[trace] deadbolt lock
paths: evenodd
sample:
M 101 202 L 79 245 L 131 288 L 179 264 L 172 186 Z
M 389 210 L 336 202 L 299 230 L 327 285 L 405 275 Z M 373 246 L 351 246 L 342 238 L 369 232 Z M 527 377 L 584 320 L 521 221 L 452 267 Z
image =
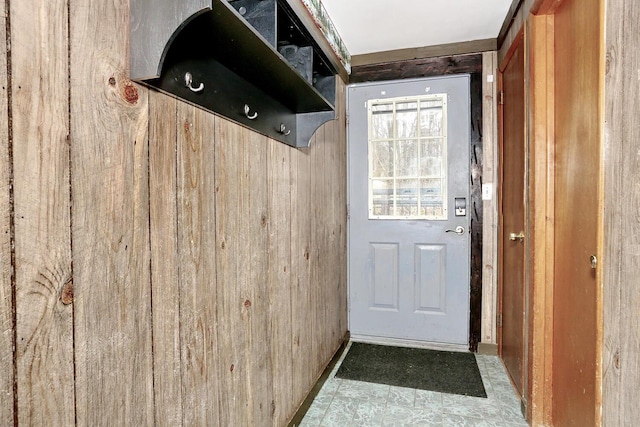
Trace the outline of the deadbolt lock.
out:
M 510 233 L 509 238 L 510 241 L 518 241 L 523 242 L 525 236 L 523 231 L 522 231 L 518 234 L 514 233 Z

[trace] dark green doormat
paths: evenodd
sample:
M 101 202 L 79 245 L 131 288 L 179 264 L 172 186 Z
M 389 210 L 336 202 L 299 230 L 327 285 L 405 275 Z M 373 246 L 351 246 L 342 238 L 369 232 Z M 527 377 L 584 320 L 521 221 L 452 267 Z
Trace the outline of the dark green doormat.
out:
M 468 353 L 397 347 L 359 343 L 353 342 L 336 375 L 340 378 L 410 388 L 487 398 L 474 354 Z

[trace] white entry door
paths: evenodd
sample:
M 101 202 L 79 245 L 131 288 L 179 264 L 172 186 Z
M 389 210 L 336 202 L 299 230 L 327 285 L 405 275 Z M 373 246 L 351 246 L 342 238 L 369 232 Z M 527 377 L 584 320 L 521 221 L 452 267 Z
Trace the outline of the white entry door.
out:
M 469 166 L 470 116 L 469 75 L 460 76 L 350 85 L 348 89 L 349 227 L 349 325 L 352 337 L 388 338 L 463 345 L 468 344 L 470 247 L 469 222 Z

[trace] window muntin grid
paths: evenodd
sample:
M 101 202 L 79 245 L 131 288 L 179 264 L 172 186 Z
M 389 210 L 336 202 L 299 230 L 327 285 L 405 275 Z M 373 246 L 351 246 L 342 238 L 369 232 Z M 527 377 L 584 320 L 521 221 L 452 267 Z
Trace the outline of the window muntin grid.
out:
M 368 104 L 369 219 L 412 219 L 447 220 L 447 94 L 430 94 L 420 96 L 370 100 Z

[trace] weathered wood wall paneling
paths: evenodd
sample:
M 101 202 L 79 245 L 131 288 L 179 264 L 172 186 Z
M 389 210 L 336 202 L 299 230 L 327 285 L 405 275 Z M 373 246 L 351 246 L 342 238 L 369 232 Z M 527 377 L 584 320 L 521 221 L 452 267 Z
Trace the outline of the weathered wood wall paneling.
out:
M 248 425 L 255 425 L 275 423 L 275 397 L 273 391 L 274 378 L 283 379 L 279 376 L 288 374 L 274 371 L 271 357 L 270 346 L 275 337 L 270 335 L 270 292 L 276 284 L 268 281 L 269 265 L 269 244 L 268 167 L 268 138 L 243 128 L 243 137 L 246 141 L 243 162 L 243 170 L 246 178 L 241 182 L 247 222 L 244 227 L 245 244 L 241 254 L 248 254 L 249 272 L 246 265 L 241 271 L 241 280 L 245 285 L 247 296 L 243 306 L 250 325 L 249 342 L 245 350 L 246 369 L 245 376 L 245 385 L 248 389 L 250 400 Z M 287 329 L 288 324 L 277 326 Z M 247 306 L 247 299 L 252 306 Z
M 290 184 L 291 150 L 283 144 L 273 140 L 268 140 L 268 213 L 269 225 L 268 264 L 269 268 L 267 282 L 269 286 L 268 317 L 271 369 L 273 373 L 273 425 L 283 425 L 294 411 L 297 402 L 293 402 L 293 365 L 292 352 L 293 324 L 291 299 L 292 295 L 291 288 L 292 279 L 291 274 L 291 230 L 290 217 L 291 199 Z
M 626 426 L 632 420 L 640 418 L 637 392 L 640 376 L 640 290 L 638 284 L 638 272 L 640 268 L 640 189 L 638 185 L 640 173 L 640 155 L 637 147 L 640 136 L 640 123 L 637 114 L 640 109 L 640 96 L 638 84 L 638 70 L 640 66 L 640 53 L 637 48 L 640 43 L 640 35 L 637 24 L 640 20 L 640 3 L 633 0 L 615 1 L 607 0 L 604 7 L 607 12 L 605 26 L 606 30 L 605 119 L 605 161 L 604 217 L 605 221 L 603 271 L 604 307 L 603 390 L 603 426 Z
M 73 289 L 71 265 L 69 152 L 69 110 L 67 1 L 25 0 L 10 3 L 12 52 L 11 62 L 13 129 L 13 152 L 16 284 L 18 415 L 18 423 L 26 425 L 36 424 L 69 425 L 74 423 L 73 310 Z
M 482 73 L 473 73 L 470 80 L 471 114 L 470 121 L 471 136 L 470 147 L 470 198 L 467 211 L 470 218 L 471 248 L 470 257 L 471 264 L 470 272 L 470 311 L 469 347 L 472 352 L 477 351 L 478 345 L 481 340 L 482 310 L 482 284 L 483 263 L 482 259 L 483 231 L 483 208 L 482 193 L 483 171 L 483 97 L 482 84 L 483 78 Z
M 203 111 L 129 82 L 127 50 L 128 2 L 31 1 L 10 3 L 14 20 L 20 21 L 12 33 L 15 64 L 8 70 L 5 43 L 0 51 L 2 94 L 0 107 L 7 118 L 10 82 L 14 85 L 12 108 L 21 114 L 14 126 L 18 151 L 12 164 L 7 143 L 0 162 L 2 185 L 2 280 L 0 284 L 2 359 L 0 425 L 14 422 L 13 373 L 17 368 L 21 423 L 68 425 L 282 425 L 291 417 L 346 335 L 346 138 L 344 105 L 338 105 L 339 120 L 325 124 L 313 139 L 313 148 L 298 151 Z M 18 331 L 14 329 L 11 259 L 11 168 L 16 168 L 16 254 L 18 294 Z M 12 346 L 15 333 L 26 338 L 15 361 Z M 0 126 L 0 137 L 10 140 L 8 119 Z M 345 85 L 338 83 L 338 103 L 344 103 Z M 14 73 L 9 83 L 6 70 Z
M 215 121 L 213 116 L 201 110 L 180 102 L 177 109 L 176 121 L 177 151 L 177 224 L 179 307 L 181 379 L 182 395 L 182 425 L 205 425 L 212 426 L 218 424 L 218 367 L 212 350 L 218 348 L 219 341 L 217 336 L 216 321 L 217 299 L 215 205 L 214 193 L 215 137 Z M 155 376 L 159 378 L 172 373 L 169 371 L 156 371 Z M 154 354 L 161 350 L 154 345 Z M 166 287 L 172 286 L 172 282 L 166 282 Z M 154 333 L 154 343 L 158 342 Z M 157 314 L 154 307 L 154 319 Z M 165 312 L 169 311 L 169 307 L 165 307 Z
M 325 320 L 327 301 L 325 297 L 325 289 L 327 282 L 322 280 L 322 273 L 325 261 L 326 238 L 324 231 L 326 226 L 325 221 L 326 201 L 324 197 L 326 193 L 324 166 L 324 152 L 328 145 L 319 143 L 325 139 L 326 126 L 322 126 L 316 133 L 317 143 L 310 147 L 311 165 L 310 169 L 313 177 L 310 190 L 311 200 L 317 203 L 312 209 L 311 216 L 311 246 L 310 257 L 312 305 L 316 307 L 312 330 L 313 336 L 312 354 L 314 358 L 312 367 L 322 365 L 328 352 L 328 345 L 325 341 L 324 336 L 327 330 L 321 325 L 326 325 Z
M 335 225 L 339 237 L 335 244 L 335 266 L 339 270 L 337 287 L 337 291 L 334 295 L 337 299 L 337 310 L 335 315 L 339 318 L 337 343 L 348 329 L 348 320 L 346 315 L 348 308 L 347 294 L 348 288 L 346 253 L 347 243 L 347 186 L 346 182 L 347 170 L 346 101 L 346 88 L 342 81 L 338 81 L 336 97 L 336 105 L 337 119 L 333 123 L 335 134 L 333 143 L 336 147 L 336 155 L 334 163 L 337 167 L 334 173 L 336 180 L 334 184 L 334 195 L 333 200 L 337 207 L 334 216 Z
M 215 406 L 206 407 L 217 393 L 220 400 L 220 425 L 231 419 L 253 425 L 282 425 L 292 415 L 346 331 L 346 269 L 339 263 L 345 252 L 343 233 L 346 214 L 344 177 L 346 162 L 336 154 L 347 146 L 343 140 L 334 139 L 345 135 L 338 120 L 326 125 L 314 139 L 315 150 L 294 150 L 216 117 L 216 134 L 210 138 L 210 120 L 194 108 L 179 103 L 175 132 L 167 125 L 151 125 L 151 188 L 154 309 L 155 391 L 157 403 L 182 396 L 183 423 L 217 424 Z M 313 228 L 317 239 L 327 242 L 326 247 L 319 247 L 315 283 L 308 280 L 308 244 L 300 244 L 299 236 L 309 236 Z M 314 177 L 308 166 L 296 167 L 311 158 L 310 151 L 316 152 L 315 164 L 334 164 L 343 172 L 322 174 L 322 179 Z M 313 224 L 307 215 L 297 217 L 296 212 L 309 209 L 311 184 L 325 198 L 314 203 L 317 208 L 326 207 Z M 220 362 L 218 375 L 228 380 L 217 391 L 208 389 L 216 379 L 201 372 L 214 372 L 205 366 L 207 357 Z M 160 95 L 151 94 L 151 120 L 161 111 L 175 111 L 175 106 Z M 310 348 L 316 340 L 308 340 L 310 326 L 326 342 L 327 354 L 315 354 Z M 208 341 L 198 330 L 208 324 L 218 324 L 218 345 Z M 230 321 L 222 301 L 227 298 L 235 305 L 235 315 L 243 321 Z M 220 278 L 216 286 L 196 290 L 207 278 L 206 270 Z M 175 145 L 170 143 L 164 148 L 156 146 L 162 136 L 170 140 L 178 136 L 178 156 L 174 156 Z M 198 345 L 219 349 L 219 357 L 199 351 Z M 319 292 L 327 304 L 312 304 L 311 292 Z M 181 294 L 177 298 L 170 282 L 176 274 Z M 215 234 L 219 247 L 212 248 L 203 241 Z M 174 251 L 180 253 L 178 267 L 171 266 Z M 182 350 L 182 365 L 175 355 L 175 342 Z M 171 336 L 171 324 L 180 329 L 180 337 Z M 157 418 L 167 416 L 167 410 L 157 407 Z M 216 202 L 205 202 L 208 194 L 215 194 Z M 206 265 L 217 258 L 216 270 Z M 217 230 L 206 229 L 212 222 L 218 224 Z M 171 194 L 178 185 L 178 202 Z M 310 312 L 316 321 L 303 321 Z M 216 317 L 209 310 L 219 304 Z M 228 238 L 220 234 L 224 227 L 229 231 Z M 177 204 L 177 216 L 168 205 Z M 181 376 L 182 388 L 174 386 Z M 171 241 L 178 232 L 177 246 Z M 215 185 L 207 181 L 215 174 Z M 195 397 L 209 394 L 209 400 Z M 232 375 L 241 375 L 235 384 Z M 181 321 L 174 320 L 178 310 Z M 156 256 L 165 263 L 155 262 Z M 338 95 L 343 97 L 343 85 Z
M 71 0 L 70 4 L 71 164 L 72 221 L 76 388 L 76 420 L 79 425 L 103 425 L 107 419 L 113 425 L 152 425 L 154 420 L 153 391 L 148 180 L 148 114 L 147 91 L 127 80 L 129 7 L 128 0 L 104 1 L 84 1 Z
M 483 201 L 483 248 L 482 287 L 483 291 L 482 304 L 482 334 L 481 343 L 486 344 L 497 344 L 496 327 L 497 299 L 497 243 L 498 239 L 497 206 L 498 164 L 497 109 L 496 95 L 497 91 L 497 52 L 488 52 L 483 54 L 483 170 L 482 179 L 483 183 L 493 185 L 492 199 Z
M 292 278 L 291 289 L 291 307 L 293 376 L 295 380 L 293 386 L 293 394 L 297 396 L 306 395 L 313 385 L 317 373 L 310 369 L 315 358 L 311 350 L 314 342 L 312 331 L 314 312 L 312 295 L 310 261 L 311 247 L 311 211 L 312 207 L 310 190 L 312 178 L 310 172 L 310 161 L 309 148 L 291 151 L 291 203 L 290 207 L 291 229 L 291 274 Z M 315 135 L 311 142 L 311 146 L 319 144 Z
M 215 159 L 216 180 L 215 189 L 215 202 L 217 207 L 216 222 L 217 253 L 216 258 L 216 272 L 219 292 L 218 297 L 218 332 L 219 338 L 218 365 L 221 378 L 220 385 L 220 425 L 243 425 L 248 423 L 249 401 L 245 381 L 247 369 L 246 351 L 249 340 L 249 310 L 254 310 L 250 296 L 242 281 L 242 270 L 250 268 L 248 254 L 242 252 L 244 245 L 243 239 L 249 238 L 243 228 L 249 216 L 246 206 L 243 206 L 243 159 L 246 144 L 242 136 L 244 130 L 224 120 L 216 120 L 216 128 L 215 143 L 217 147 Z
M 177 133 L 180 129 L 176 119 L 177 111 L 177 100 L 154 91 L 149 93 L 149 160 L 150 219 L 152 297 L 154 356 L 154 379 L 155 421 L 157 425 L 170 427 L 181 425 L 183 420 L 182 375 L 181 311 L 180 296 L 181 286 L 180 275 L 183 270 L 178 256 L 177 163 Z M 216 406 L 218 402 L 210 402 L 210 406 Z
M 0 425 L 11 425 L 14 421 L 14 314 L 14 294 L 12 288 L 12 230 L 11 173 L 12 167 L 9 134 L 9 107 L 8 103 L 9 87 L 7 61 L 7 47 L 10 41 L 5 39 L 0 44 L 0 118 L 0 149 L 0 397 Z M 6 18 L 8 14 L 6 8 L 6 2 L 0 2 L 0 34 L 7 35 Z

